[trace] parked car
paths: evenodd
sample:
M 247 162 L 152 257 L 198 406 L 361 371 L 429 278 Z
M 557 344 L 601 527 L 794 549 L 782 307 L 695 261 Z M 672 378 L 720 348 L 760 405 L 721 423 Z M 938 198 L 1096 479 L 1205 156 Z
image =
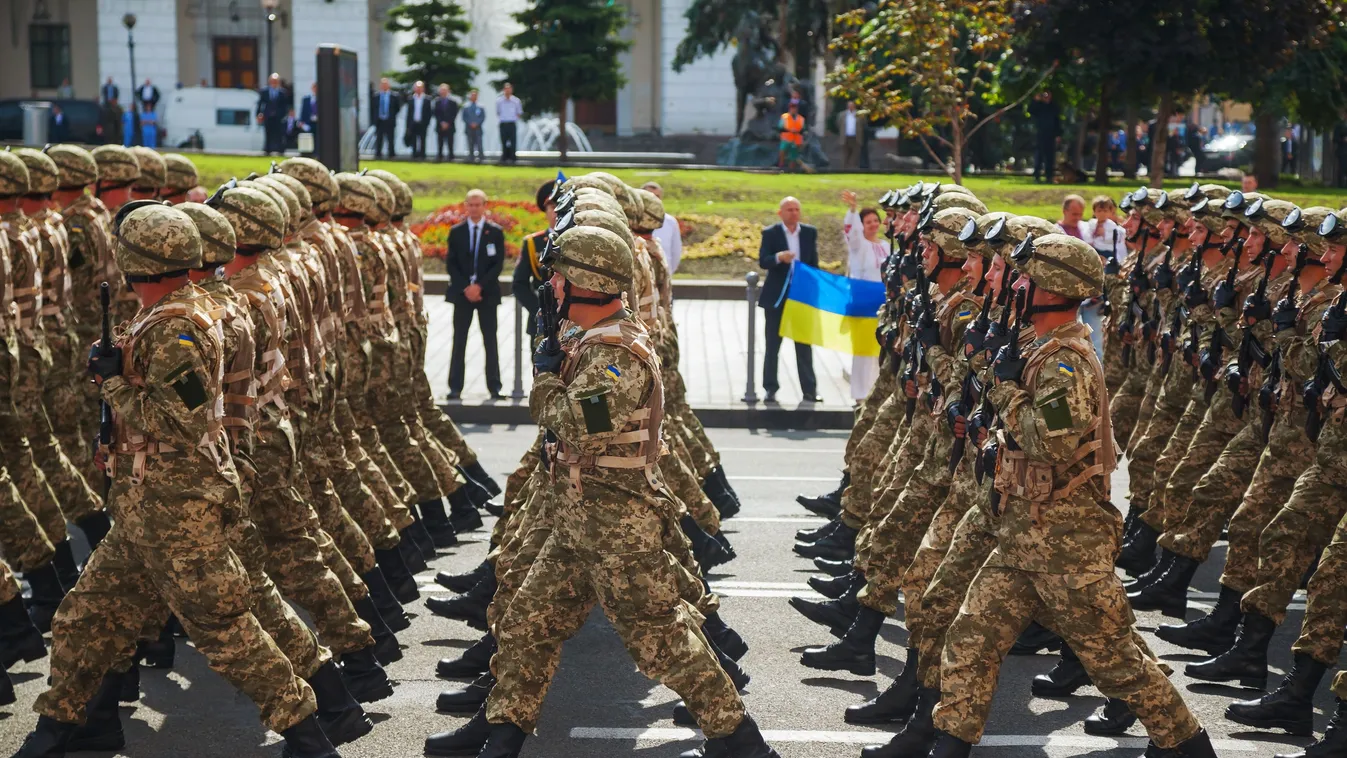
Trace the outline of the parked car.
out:
M 60 107 L 66 119 L 66 133 L 63 141 L 88 144 L 99 144 L 103 142 L 96 132 L 100 118 L 100 106 L 98 102 L 90 100 L 43 99 L 24 98 L 0 100 L 0 142 L 23 142 L 23 113 L 22 104 L 26 102 L 48 102 Z M 51 136 L 51 128 L 49 124 L 49 136 Z
M 167 133 L 162 142 L 165 148 L 204 147 L 212 150 L 231 151 L 261 151 L 265 144 L 264 128 L 255 119 L 258 96 L 255 91 L 242 89 L 189 87 L 173 91 L 161 105 L 162 112 L 161 125 Z
M 1203 171 L 1213 171 L 1223 168 L 1239 168 L 1252 164 L 1253 160 L 1255 136 L 1250 134 L 1227 133 L 1216 137 L 1205 144 L 1204 149 Z

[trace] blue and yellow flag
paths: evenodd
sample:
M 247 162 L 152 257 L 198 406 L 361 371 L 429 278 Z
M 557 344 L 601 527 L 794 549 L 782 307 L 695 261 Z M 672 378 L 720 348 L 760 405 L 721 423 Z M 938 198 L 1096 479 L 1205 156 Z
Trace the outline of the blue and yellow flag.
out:
M 795 262 L 781 321 L 780 335 L 798 342 L 858 356 L 879 356 L 879 346 L 875 336 L 878 309 L 883 305 L 886 295 L 883 283 L 852 279 L 825 272 L 806 264 Z

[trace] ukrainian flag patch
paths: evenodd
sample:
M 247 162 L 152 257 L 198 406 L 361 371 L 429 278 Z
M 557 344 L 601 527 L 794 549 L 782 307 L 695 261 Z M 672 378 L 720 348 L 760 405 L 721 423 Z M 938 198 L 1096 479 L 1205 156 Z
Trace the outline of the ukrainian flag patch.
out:
M 195 342 L 194 338 L 189 335 L 181 332 L 178 336 L 178 341 L 181 346 L 194 346 Z
M 606 373 L 615 379 L 620 378 L 621 374 L 619 370 L 613 365 L 609 364 L 605 369 L 605 373 Z
M 1058 372 L 1064 375 L 1074 378 L 1076 370 L 1066 363 L 1064 362 L 1058 362 Z
M 971 309 L 960 311 L 957 315 L 957 319 L 960 321 L 966 321 L 971 319 L 973 315 Z

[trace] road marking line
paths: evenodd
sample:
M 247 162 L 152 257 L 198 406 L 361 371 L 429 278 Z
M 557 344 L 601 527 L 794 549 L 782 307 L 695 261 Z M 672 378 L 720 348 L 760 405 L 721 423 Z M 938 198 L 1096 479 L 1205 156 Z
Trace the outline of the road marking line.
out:
M 829 520 L 819 517 L 792 516 L 770 517 L 751 517 L 735 516 L 731 519 L 728 519 L 721 524 L 731 526 L 738 523 L 787 523 L 803 525 L 818 524 L 824 524 Z
M 1145 748 L 1149 740 L 1140 737 L 1114 738 L 1071 735 L 987 735 L 979 744 L 984 747 L 1036 747 L 1093 749 Z M 702 738 L 700 731 L 686 728 L 621 728 L 575 727 L 570 730 L 569 737 L 575 739 L 652 741 L 659 742 L 688 741 Z M 892 734 L 876 731 L 839 731 L 777 730 L 763 729 L 762 734 L 768 743 L 802 743 L 873 744 L 884 743 Z M 1235 752 L 1257 752 L 1259 743 L 1245 740 L 1213 740 L 1213 745 L 1217 750 Z
M 731 478 L 735 481 L 771 481 L 794 482 L 830 482 L 834 483 L 839 479 L 836 477 L 797 477 L 775 476 L 735 476 Z
M 723 589 L 765 589 L 788 590 L 810 590 L 809 584 L 801 582 L 762 582 L 726 580 L 711 582 L 711 587 L 714 592 Z
M 726 597 L 780 598 L 788 598 L 796 596 L 801 596 L 807 599 L 820 601 L 828 599 L 812 591 L 759 589 L 718 589 L 713 587 L 714 593 L 719 596 Z
M 716 447 L 717 452 L 780 453 L 823 454 L 841 454 L 845 453 L 845 448 L 831 449 L 797 448 L 783 448 L 765 447 L 761 448 L 747 447 Z

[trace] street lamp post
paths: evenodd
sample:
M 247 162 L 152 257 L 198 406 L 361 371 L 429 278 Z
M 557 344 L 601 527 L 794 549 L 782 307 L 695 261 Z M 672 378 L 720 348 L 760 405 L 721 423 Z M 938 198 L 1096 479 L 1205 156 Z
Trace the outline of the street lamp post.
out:
M 261 5 L 266 15 L 267 47 L 267 62 L 264 80 L 274 72 L 273 47 L 273 27 L 277 17 L 276 11 L 279 5 L 279 0 L 260 0 Z
M 132 31 L 138 20 L 133 13 L 127 13 L 122 17 L 122 22 L 128 33 L 128 47 L 130 62 L 130 108 L 132 116 L 132 127 L 131 144 L 139 144 L 139 114 L 136 95 L 137 82 L 135 68 L 134 41 Z

